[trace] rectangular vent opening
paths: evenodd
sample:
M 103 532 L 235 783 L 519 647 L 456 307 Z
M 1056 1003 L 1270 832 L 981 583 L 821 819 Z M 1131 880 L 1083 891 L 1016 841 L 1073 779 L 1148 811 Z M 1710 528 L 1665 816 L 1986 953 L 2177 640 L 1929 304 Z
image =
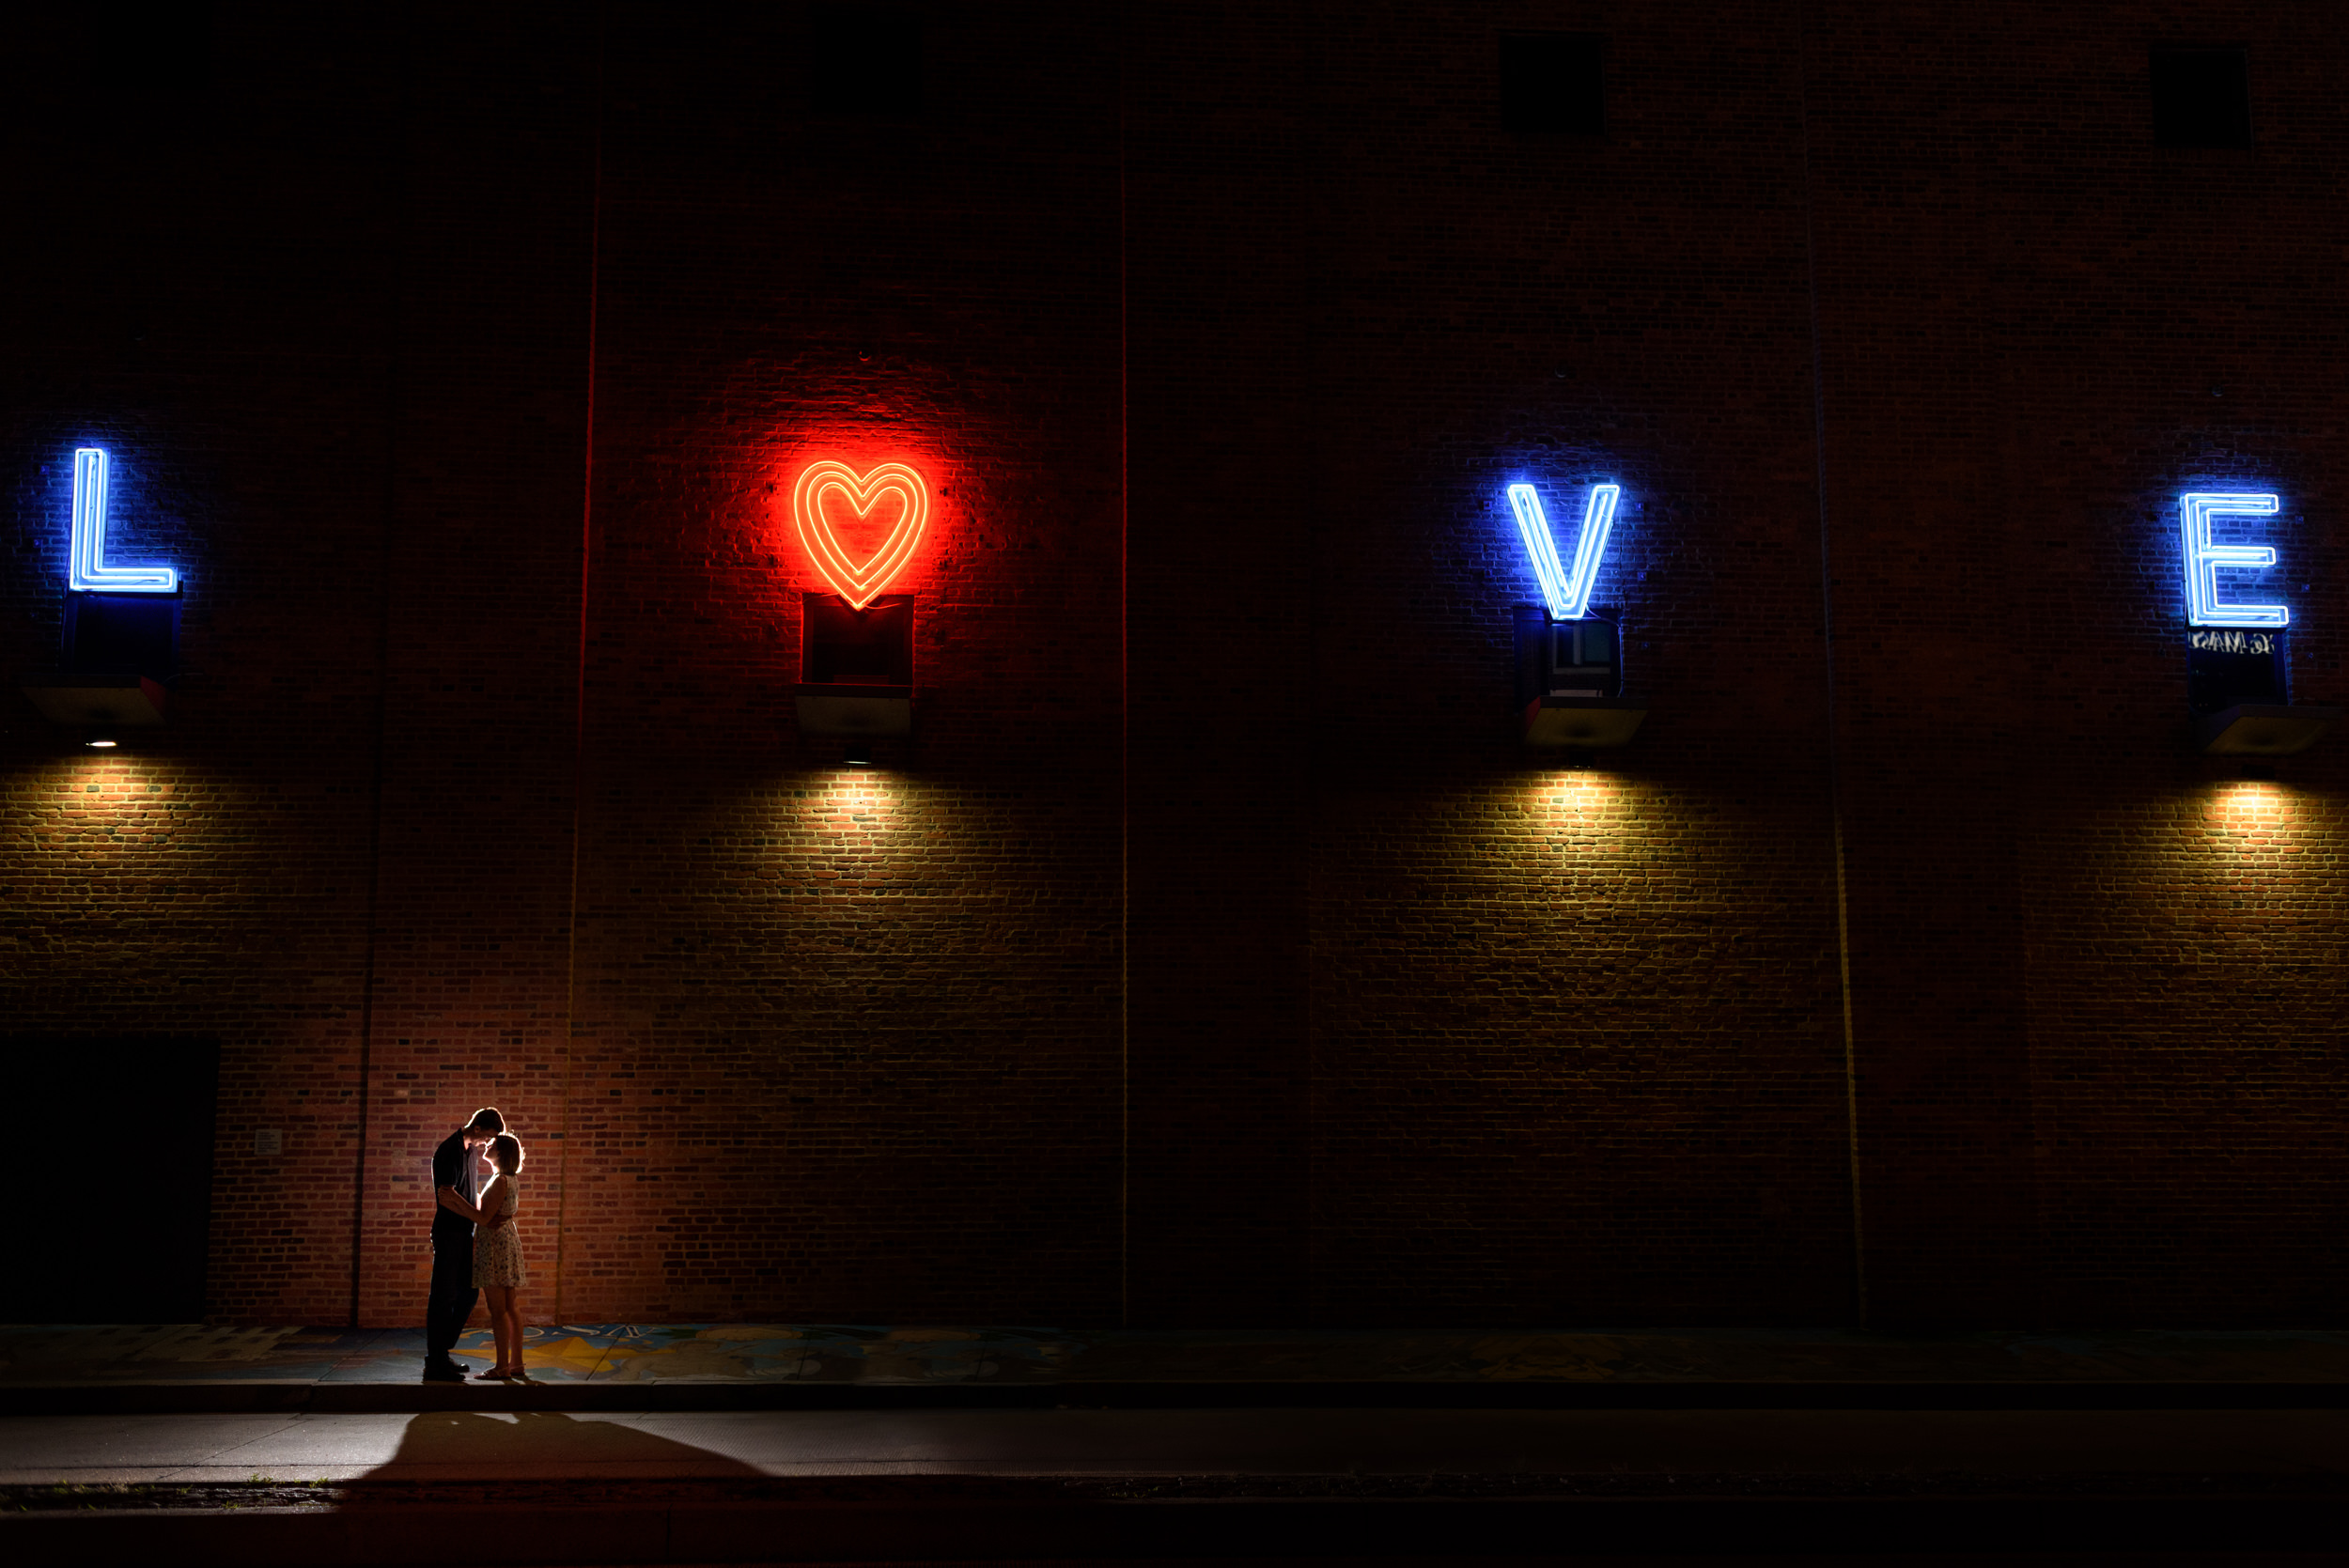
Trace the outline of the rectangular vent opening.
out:
M 2152 109 L 2156 145 L 2173 147 L 2248 147 L 2253 144 L 2246 50 L 2241 48 L 2194 48 L 2155 47 L 2151 53 Z
M 1506 130 L 1520 132 L 1595 137 L 1605 134 L 1605 38 L 1590 34 L 1542 33 L 1503 35 L 1500 43 L 1500 74 L 1502 124 Z

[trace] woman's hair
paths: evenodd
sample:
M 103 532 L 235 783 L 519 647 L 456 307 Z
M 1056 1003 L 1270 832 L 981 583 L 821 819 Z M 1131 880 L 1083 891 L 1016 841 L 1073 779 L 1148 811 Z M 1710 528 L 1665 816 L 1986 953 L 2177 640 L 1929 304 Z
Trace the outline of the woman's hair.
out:
M 506 1125 L 500 1111 L 494 1108 L 485 1108 L 476 1111 L 468 1125 L 467 1130 L 501 1134 L 506 1131 Z
M 523 1165 L 524 1152 L 518 1139 L 509 1134 L 501 1134 L 490 1141 L 489 1148 L 490 1157 L 493 1165 L 503 1173 L 517 1174 Z

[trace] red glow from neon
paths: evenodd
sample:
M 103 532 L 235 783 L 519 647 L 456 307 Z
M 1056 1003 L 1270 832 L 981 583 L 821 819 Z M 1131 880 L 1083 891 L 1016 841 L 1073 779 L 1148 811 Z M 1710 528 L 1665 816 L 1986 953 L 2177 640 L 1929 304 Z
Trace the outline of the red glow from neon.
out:
M 862 610 L 882 592 L 910 557 L 923 534 L 927 511 L 926 488 L 920 474 L 907 465 L 884 462 L 861 476 L 842 462 L 827 459 L 814 462 L 801 472 L 793 489 L 793 516 L 799 536 L 822 576 L 852 608 Z M 895 525 L 869 560 L 859 566 L 841 546 L 824 512 L 824 500 L 836 491 L 859 520 L 869 517 L 882 497 L 894 491 L 903 502 Z

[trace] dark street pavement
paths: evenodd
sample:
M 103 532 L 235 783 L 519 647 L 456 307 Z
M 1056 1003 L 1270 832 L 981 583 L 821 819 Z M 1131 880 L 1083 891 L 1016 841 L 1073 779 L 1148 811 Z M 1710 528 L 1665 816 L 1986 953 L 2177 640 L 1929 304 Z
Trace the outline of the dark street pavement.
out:
M 17 1417 L 0 1420 L 0 1485 L 231 1483 L 264 1475 L 279 1483 L 901 1476 L 1258 1476 L 1526 1475 L 1892 1478 L 1950 1474 L 2038 1478 L 2248 1478 L 2349 1482 L 2349 1412 L 2339 1410 L 1437 1410 L 1277 1409 L 568 1412 L 443 1410 L 412 1414 L 173 1414 Z
M 557 1326 L 532 1331 L 535 1386 L 420 1384 L 411 1334 L 382 1331 L 108 1327 L 0 1329 L 0 1552 L 23 1563 L 635 1564 L 997 1561 L 1751 1561 L 2186 1564 L 2337 1560 L 2349 1488 L 2343 1337 L 2330 1333 L 1875 1336 L 1842 1332 L 1077 1334 L 1053 1329 Z

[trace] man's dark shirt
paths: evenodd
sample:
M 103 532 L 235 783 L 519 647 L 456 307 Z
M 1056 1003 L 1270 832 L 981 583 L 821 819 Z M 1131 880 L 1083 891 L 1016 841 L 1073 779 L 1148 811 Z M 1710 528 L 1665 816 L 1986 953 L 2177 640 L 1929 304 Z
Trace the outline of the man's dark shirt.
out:
M 474 1186 L 474 1157 L 465 1146 L 462 1128 L 439 1144 L 433 1157 L 433 1197 L 435 1205 L 430 1235 L 436 1248 L 445 1245 L 470 1245 L 474 1230 L 472 1221 L 438 1203 L 439 1189 L 450 1187 L 470 1203 L 478 1201 Z

